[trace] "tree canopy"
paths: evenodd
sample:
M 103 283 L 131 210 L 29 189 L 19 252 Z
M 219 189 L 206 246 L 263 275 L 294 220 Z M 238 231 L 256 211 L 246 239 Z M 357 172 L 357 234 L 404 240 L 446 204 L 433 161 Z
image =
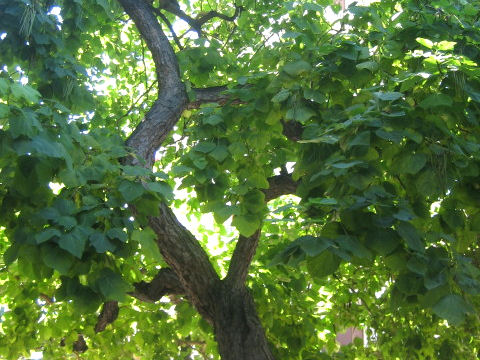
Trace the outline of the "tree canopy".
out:
M 0 254 L 0 358 L 15 359 L 39 350 L 46 359 L 74 358 L 97 359 L 304 359 L 477 359 L 480 352 L 480 247 L 480 4 L 463 0 L 383 0 L 364 5 L 354 3 L 344 10 L 329 1 L 87 0 L 0 0 Z M 367 340 L 340 347 L 335 338 L 349 326 L 363 329 Z

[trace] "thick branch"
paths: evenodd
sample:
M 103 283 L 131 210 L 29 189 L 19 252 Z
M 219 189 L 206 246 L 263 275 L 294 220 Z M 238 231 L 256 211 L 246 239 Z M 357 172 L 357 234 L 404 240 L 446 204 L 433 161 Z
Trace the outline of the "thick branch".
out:
M 208 322 L 212 317 L 212 305 L 215 301 L 212 291 L 216 284 L 220 280 L 218 276 L 210 262 L 206 253 L 191 233 L 180 224 L 173 213 L 167 205 L 162 203 L 160 206 L 160 216 L 156 217 L 149 217 L 149 225 L 154 230 L 157 235 L 157 241 L 161 253 L 166 261 L 178 277 L 184 289 L 186 295 L 192 303 Z
M 127 141 L 127 145 L 133 148 L 137 156 L 146 160 L 148 166 L 152 166 L 155 152 L 178 121 L 187 103 L 186 90 L 180 78 L 176 56 L 150 6 L 143 0 L 118 0 L 135 23 L 151 52 L 155 63 L 159 87 L 158 99 L 140 124 Z M 165 260 L 177 276 L 188 298 L 201 314 L 208 320 L 212 320 L 212 304 L 214 300 L 211 290 L 219 278 L 209 260 L 207 255 L 198 242 L 178 221 L 166 204 L 160 204 L 160 215 L 156 217 L 149 217 L 149 224 L 156 234 L 158 247 Z M 132 210 L 135 214 L 135 209 L 132 205 Z
M 248 274 L 248 269 L 256 251 L 261 231 L 257 230 L 254 234 L 249 237 L 247 237 L 240 235 L 230 262 L 229 270 L 225 279 L 226 283 L 233 287 L 238 288 L 244 286 L 245 281 Z
M 159 89 L 158 98 L 148 113 L 127 141 L 127 145 L 134 149 L 137 156 L 145 160 L 148 166 L 153 165 L 154 154 L 180 117 L 187 102 L 187 98 L 184 85 L 181 81 L 176 56 L 169 42 L 151 9 L 150 5 L 143 0 L 118 0 L 136 25 L 151 52 L 155 64 Z
M 114 322 L 118 316 L 119 310 L 118 301 L 106 301 L 103 305 L 100 315 L 98 317 L 97 323 L 95 327 L 95 331 L 96 333 L 104 331 L 107 325 Z
M 269 201 L 278 197 L 282 195 L 293 194 L 295 193 L 299 182 L 293 180 L 291 174 L 279 174 L 281 175 L 274 176 L 268 179 L 269 184 L 269 188 L 262 191 L 265 193 L 265 201 Z
M 227 86 L 215 86 L 217 87 L 201 88 L 193 88 L 192 90 L 195 94 L 195 100 L 187 104 L 187 109 L 196 109 L 200 107 L 200 105 L 208 103 L 218 103 L 222 105 L 228 101 L 230 97 L 224 91 L 228 90 Z
M 146 302 L 153 303 L 161 299 L 165 295 L 178 295 L 185 294 L 185 290 L 177 276 L 170 268 L 162 268 L 157 274 L 151 282 L 142 282 L 134 284 L 136 290 L 129 294 L 130 295 L 142 301 Z

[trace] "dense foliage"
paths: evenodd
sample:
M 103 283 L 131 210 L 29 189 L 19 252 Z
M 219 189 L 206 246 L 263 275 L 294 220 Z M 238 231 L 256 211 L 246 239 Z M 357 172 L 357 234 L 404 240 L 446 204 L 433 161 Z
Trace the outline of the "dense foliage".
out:
M 250 238 L 261 228 L 261 238 L 247 279 L 272 351 L 276 359 L 476 359 L 480 351 L 480 269 L 480 69 L 480 7 L 476 2 L 436 0 L 385 0 L 365 6 L 353 4 L 345 12 L 328 1 L 305 2 L 255 1 L 181 1 L 182 10 L 193 16 L 213 10 L 229 16 L 239 9 L 231 19 L 214 18 L 204 24 L 198 38 L 191 30 L 184 36 L 172 35 L 168 21 L 177 29 L 188 29 L 182 19 L 162 9 L 164 30 L 171 40 L 191 103 L 158 152 L 153 170 L 124 161 L 136 152 L 123 144 L 156 99 L 156 69 L 146 44 L 118 3 L 105 0 L 0 0 L 0 251 L 3 255 L 0 272 L 0 358 L 15 359 L 37 349 L 49 360 L 85 350 L 78 336 L 89 346 L 83 358 L 219 359 L 212 328 L 184 296 L 172 295 L 152 304 L 132 295 L 138 283 L 150 281 L 165 264 L 148 223 L 148 216 L 161 216 L 158 205 L 161 201 L 188 214 L 194 231 L 219 275 L 225 276 L 238 234 Z M 96 326 L 103 302 L 120 302 L 119 317 L 101 333 Z M 334 337 L 351 325 L 365 330 L 368 339 L 340 349 Z M 227 85 L 219 101 L 197 105 L 195 89 Z M 270 196 L 273 176 L 291 179 L 296 196 Z M 326 19 L 327 9 L 337 13 L 337 20 Z M 204 224 L 212 213 L 216 225 Z

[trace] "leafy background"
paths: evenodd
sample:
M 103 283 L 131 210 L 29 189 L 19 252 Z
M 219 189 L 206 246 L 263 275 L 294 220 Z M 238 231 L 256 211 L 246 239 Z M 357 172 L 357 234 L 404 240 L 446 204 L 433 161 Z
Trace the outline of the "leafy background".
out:
M 280 359 L 410 359 L 477 358 L 479 349 L 479 269 L 478 234 L 480 230 L 479 195 L 479 12 L 478 4 L 461 1 L 381 1 L 365 6 L 353 5 L 333 24 L 324 17 L 329 2 L 240 2 L 245 9 L 234 22 L 212 21 L 199 39 L 189 35 L 182 38 L 182 49 L 176 47 L 179 64 L 187 88 L 228 84 L 228 95 L 240 101 L 186 111 L 171 137 L 162 145 L 153 171 L 123 165 L 121 159 L 134 154 L 122 144 L 155 99 L 156 84 L 153 63 L 143 42 L 116 2 L 103 0 L 42 1 L 0 0 L 1 32 L 0 113 L 0 247 L 3 258 L 0 275 L 0 302 L 7 305 L 0 316 L 0 356 L 11 360 L 39 348 L 47 359 L 65 357 L 80 332 L 90 345 L 85 358 L 139 357 L 146 358 L 216 358 L 216 347 L 211 329 L 185 300 L 173 297 L 156 304 L 142 303 L 126 295 L 137 281 L 152 278 L 163 261 L 156 247 L 153 233 L 145 228 L 145 216 L 155 214 L 160 200 L 188 210 L 193 220 L 211 212 L 217 224 L 212 228 L 199 227 L 199 240 L 210 249 L 215 267 L 223 274 L 233 246 L 230 224 L 246 237 L 262 226 L 262 238 L 248 279 L 275 355 Z M 263 204 L 269 177 L 293 162 L 292 177 L 300 182 L 295 197 L 285 197 Z M 104 333 L 93 333 L 100 304 L 110 300 L 121 301 L 120 317 Z M 369 346 L 356 342 L 339 350 L 334 334 L 352 325 L 366 330 Z M 214 9 L 227 14 L 235 10 L 230 2 L 185 1 L 182 6 L 192 14 Z M 172 188 L 184 189 L 185 198 L 174 198 Z M 134 220 L 126 204 L 135 204 L 138 213 Z M 295 122 L 302 125 L 292 142 L 288 129 L 298 129 Z M 61 8 L 61 18 L 49 12 L 54 5 Z

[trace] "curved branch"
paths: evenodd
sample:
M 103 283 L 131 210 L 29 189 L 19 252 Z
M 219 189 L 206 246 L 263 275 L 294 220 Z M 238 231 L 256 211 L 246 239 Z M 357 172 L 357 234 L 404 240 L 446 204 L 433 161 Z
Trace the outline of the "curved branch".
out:
M 239 15 L 243 9 L 243 7 L 241 6 L 235 6 L 235 11 L 233 15 L 232 16 L 228 16 L 217 12 L 218 11 L 211 11 L 204 15 L 196 19 L 196 22 L 201 26 L 208 21 L 216 17 L 226 21 L 234 21 Z
M 188 24 L 200 35 L 201 33 L 201 24 L 198 24 L 196 20 L 188 15 L 180 9 L 180 7 L 177 1 L 173 0 L 160 0 L 159 3 L 159 8 L 167 11 L 177 16 L 183 20 Z
M 180 295 L 185 294 L 185 290 L 177 276 L 170 268 L 162 268 L 157 274 L 151 282 L 144 282 L 144 281 L 134 284 L 136 290 L 128 294 L 144 302 L 153 303 L 161 299 L 165 295 Z
M 148 167 L 154 164 L 154 154 L 180 117 L 187 102 L 185 87 L 180 78 L 177 59 L 173 50 L 159 23 L 152 11 L 151 6 L 143 0 L 118 0 L 135 24 L 150 50 L 155 64 L 159 89 L 158 97 L 154 104 L 143 120 L 127 140 L 127 145 L 133 148 L 138 156 L 146 161 Z

